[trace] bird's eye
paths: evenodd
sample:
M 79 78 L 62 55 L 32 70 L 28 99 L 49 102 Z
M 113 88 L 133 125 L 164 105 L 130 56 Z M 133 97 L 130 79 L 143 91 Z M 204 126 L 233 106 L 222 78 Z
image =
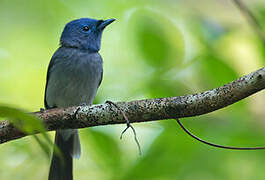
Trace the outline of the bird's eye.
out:
M 88 31 L 89 29 L 89 27 L 88 26 L 84 26 L 83 29 L 83 31 Z

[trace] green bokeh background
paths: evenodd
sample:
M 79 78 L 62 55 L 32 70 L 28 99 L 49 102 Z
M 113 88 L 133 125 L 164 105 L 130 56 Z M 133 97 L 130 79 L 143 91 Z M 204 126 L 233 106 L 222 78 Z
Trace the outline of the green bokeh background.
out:
M 101 51 L 104 61 L 104 78 L 94 103 L 102 103 L 106 100 L 121 101 L 149 98 L 174 96 L 200 92 L 220 86 L 263 66 L 265 61 L 265 48 L 242 15 L 230 0 L 203 0 L 199 2 L 195 0 L 148 0 L 144 1 L 104 0 L 100 1 L 62 0 L 0 0 L 0 103 L 25 110 L 29 112 L 36 111 L 43 106 L 44 91 L 47 67 L 52 54 L 58 48 L 60 34 L 65 24 L 71 20 L 82 17 L 103 18 L 117 18 L 116 22 L 109 26 L 104 32 Z M 203 145 L 189 138 L 178 126 L 174 120 L 134 124 L 144 154 L 139 157 L 132 133 L 128 131 L 121 142 L 118 137 L 126 125 L 113 125 L 81 129 L 82 153 L 81 159 L 74 161 L 74 179 L 83 180 L 89 179 L 98 180 L 165 180 L 169 179 L 198 180 L 220 180 L 227 179 L 254 180 L 265 179 L 265 151 L 246 151 L 242 152 L 217 149 Z M 250 97 L 224 109 L 202 116 L 183 119 L 183 123 L 197 135 L 211 141 L 226 145 L 245 146 L 264 145 L 265 129 L 264 109 L 265 103 L 265 92 L 260 92 Z M 49 160 L 40 146 L 32 136 L 0 145 L 0 179 L 11 180 L 20 180 L 47 179 Z M 264 28 L 265 24 L 265 4 L 264 0 L 245 1 Z M 48 134 L 53 139 L 54 132 Z

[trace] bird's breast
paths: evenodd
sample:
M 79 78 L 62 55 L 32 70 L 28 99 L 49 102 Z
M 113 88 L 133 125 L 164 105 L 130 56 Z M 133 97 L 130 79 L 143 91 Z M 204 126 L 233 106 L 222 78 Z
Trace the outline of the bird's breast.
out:
M 82 53 L 78 53 L 67 58 L 55 63 L 54 67 L 51 71 L 47 89 L 47 103 L 57 107 L 65 107 L 74 105 L 78 105 L 82 103 L 87 103 L 92 104 L 94 98 L 98 89 L 98 85 L 101 79 L 102 67 L 102 61 L 101 57 L 98 53 L 88 54 Z

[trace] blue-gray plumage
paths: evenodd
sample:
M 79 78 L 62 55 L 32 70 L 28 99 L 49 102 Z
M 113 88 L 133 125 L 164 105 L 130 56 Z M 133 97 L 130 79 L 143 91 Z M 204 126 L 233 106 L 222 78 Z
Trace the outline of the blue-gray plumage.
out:
M 65 107 L 83 104 L 92 104 L 101 81 L 103 72 L 102 63 L 102 58 L 98 52 L 100 49 L 102 33 L 105 27 L 114 21 L 114 19 L 105 20 L 98 20 L 86 18 L 82 18 L 69 22 L 65 27 L 61 36 L 60 43 L 60 47 L 54 54 L 50 62 L 48 69 L 45 96 L 45 108 Z M 49 175 L 49 180 L 73 180 L 72 165 L 72 158 L 74 157 L 79 158 L 81 153 L 80 143 L 77 129 L 67 129 L 65 130 L 56 130 L 55 143 L 60 150 L 62 157 L 54 152 L 52 158 Z

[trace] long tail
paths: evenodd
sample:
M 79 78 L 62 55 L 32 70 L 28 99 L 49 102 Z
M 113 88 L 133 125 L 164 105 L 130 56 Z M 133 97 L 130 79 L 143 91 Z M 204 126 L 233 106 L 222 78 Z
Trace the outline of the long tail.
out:
M 48 180 L 73 180 L 73 157 L 79 157 L 80 155 L 80 144 L 77 130 L 72 130 L 68 129 L 70 130 L 62 130 L 56 131 L 55 139 L 55 143 L 56 145 L 60 151 L 59 153 L 54 151 L 53 154 L 50 167 L 49 176 Z

